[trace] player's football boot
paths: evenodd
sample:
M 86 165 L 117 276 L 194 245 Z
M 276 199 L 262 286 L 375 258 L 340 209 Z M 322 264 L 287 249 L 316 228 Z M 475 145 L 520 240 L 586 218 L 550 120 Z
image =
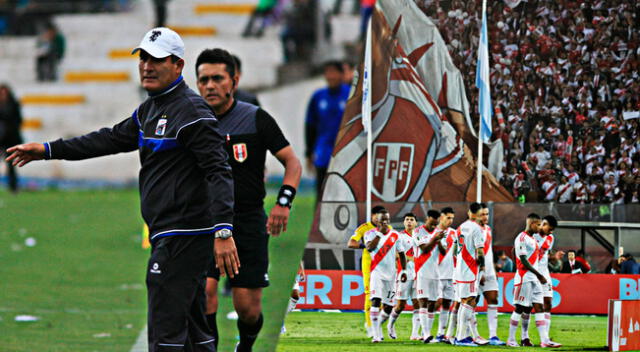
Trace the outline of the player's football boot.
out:
M 378 343 L 382 342 L 382 339 L 381 338 L 373 337 L 372 339 L 372 343 Z
M 432 335 L 428 335 L 430 336 L 424 338 L 423 341 L 423 343 L 427 344 L 431 342 L 432 341 L 434 337 Z
M 473 342 L 480 346 L 488 345 L 490 342 L 491 341 L 487 340 L 480 336 L 479 336 L 474 339 L 473 338 Z
M 505 342 L 500 340 L 497 336 L 494 336 L 489 339 L 489 345 L 498 346 L 503 346 L 507 344 Z
M 508 340 L 506 344 L 509 347 L 522 347 L 514 340 Z
M 529 338 L 526 338 L 521 340 L 521 346 L 526 347 L 532 347 L 534 346 L 531 342 Z
M 479 345 L 475 343 L 471 337 L 467 337 L 461 340 L 457 340 L 455 341 L 455 345 L 459 346 L 470 347 L 476 347 Z
M 545 343 L 541 343 L 541 347 L 544 348 L 557 348 L 562 347 L 562 344 L 550 340 Z
M 282 335 L 286 333 L 287 330 L 286 329 L 285 325 L 283 324 L 281 328 L 280 334 Z
M 422 336 L 418 335 L 411 335 L 410 340 L 414 340 L 414 341 L 418 340 L 422 340 L 423 338 Z
M 441 343 L 446 342 L 447 338 L 446 339 L 445 335 L 438 335 L 437 337 L 436 335 L 435 341 L 439 343 Z
M 387 331 L 388 335 L 390 338 L 395 340 L 397 337 L 395 327 L 394 325 L 388 324 L 387 327 Z

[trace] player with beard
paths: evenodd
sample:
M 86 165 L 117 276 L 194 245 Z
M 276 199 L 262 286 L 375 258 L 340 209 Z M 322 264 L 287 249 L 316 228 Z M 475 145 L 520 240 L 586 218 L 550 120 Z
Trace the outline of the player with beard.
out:
M 438 331 L 436 337 L 436 342 L 445 342 L 445 331 L 449 317 L 451 303 L 454 298 L 454 290 L 452 281 L 453 277 L 455 249 L 455 244 L 457 243 L 456 234 L 456 230 L 450 227 L 453 221 L 455 215 L 452 208 L 446 207 L 441 210 L 441 214 L 438 225 L 438 228 L 444 232 L 445 236 L 440 240 L 441 244 L 439 252 L 438 263 L 438 274 L 439 278 L 438 295 L 435 310 L 441 309 L 439 317 Z M 457 320 L 457 304 L 455 308 Z

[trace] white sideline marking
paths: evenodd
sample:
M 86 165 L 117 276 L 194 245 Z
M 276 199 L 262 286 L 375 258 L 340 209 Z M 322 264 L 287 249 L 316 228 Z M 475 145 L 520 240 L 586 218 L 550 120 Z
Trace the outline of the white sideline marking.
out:
M 130 351 L 131 352 L 147 352 L 148 350 L 147 329 L 147 325 L 145 325 L 143 329 L 141 331 L 135 343 L 132 347 Z

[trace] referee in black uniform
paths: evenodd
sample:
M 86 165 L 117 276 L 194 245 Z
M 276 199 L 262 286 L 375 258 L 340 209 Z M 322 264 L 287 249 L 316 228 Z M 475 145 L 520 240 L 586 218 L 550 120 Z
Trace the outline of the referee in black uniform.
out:
M 225 141 L 213 112 L 207 103 L 186 85 L 181 75 L 184 65 L 184 45 L 179 35 L 167 28 L 155 28 L 148 32 L 133 53 L 139 52 L 139 71 L 142 86 L 150 95 L 128 118 L 110 128 L 104 128 L 80 137 L 41 144 L 37 143 L 22 144 L 8 149 L 11 154 L 7 159 L 20 167 L 33 160 L 48 159 L 78 160 L 123 152 L 139 151 L 141 166 L 139 177 L 142 216 L 149 227 L 152 250 L 147 269 L 149 352 L 171 351 L 215 351 L 215 342 L 207 325 L 205 314 L 205 293 L 206 273 L 215 255 L 218 267 L 224 268 L 231 278 L 238 270 L 239 263 L 234 242 L 231 236 L 233 213 L 233 183 L 231 171 L 224 148 Z
M 262 288 L 269 286 L 268 272 L 268 244 L 269 234 L 276 236 L 286 230 L 289 213 L 300 179 L 302 170 L 300 162 L 273 117 L 257 106 L 234 99 L 233 93 L 237 85 L 234 58 L 224 49 L 207 49 L 200 54 L 196 63 L 197 84 L 200 94 L 213 109 L 219 121 L 219 127 L 226 140 L 225 144 L 234 178 L 234 237 L 241 265 L 237 276 L 230 278 L 234 306 L 239 318 L 237 323 L 240 339 L 235 351 L 250 351 L 263 323 L 261 303 Z M 267 218 L 263 205 L 265 194 L 264 176 L 266 152 L 271 152 L 282 164 L 285 168 L 283 184 L 278 195 L 278 201 Z M 217 311 L 217 286 L 220 274 L 216 268 L 212 266 L 207 283 L 207 318 L 214 335 L 216 334 L 215 312 Z

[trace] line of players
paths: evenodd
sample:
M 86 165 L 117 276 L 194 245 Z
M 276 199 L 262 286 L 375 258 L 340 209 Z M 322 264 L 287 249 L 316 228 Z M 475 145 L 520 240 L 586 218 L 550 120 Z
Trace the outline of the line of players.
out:
M 488 224 L 489 210 L 484 203 L 471 203 L 468 213 L 468 219 L 456 230 L 450 227 L 455 215 L 453 209 L 429 210 L 424 225 L 418 227 L 417 218 L 412 212 L 404 215 L 404 231 L 400 232 L 389 227 L 389 213 L 383 209 L 376 214 L 376 227 L 366 232 L 364 236 L 365 245 L 371 256 L 370 279 L 371 318 L 373 329 L 372 343 L 383 341 L 382 325 L 388 319 L 387 332 L 390 339 L 396 339 L 395 323 L 408 300 L 412 299 L 413 311 L 411 340 L 421 340 L 425 343 L 441 342 L 464 346 L 493 345 L 532 346 L 528 333 L 530 313 L 535 308 L 535 320 L 539 333 L 542 347 L 561 347 L 549 339 L 551 300 L 553 294 L 550 275 L 547 267 L 548 253 L 553 248 L 554 238 L 552 232 L 557 225 L 556 218 L 547 215 L 542 222 L 537 214 L 527 216 L 526 229 L 517 236 L 514 249 L 516 254 L 517 270 L 514 283 L 514 303 L 516 308 L 511 317 L 508 342 L 503 342 L 497 337 L 498 283 L 493 261 L 492 232 Z M 487 307 L 487 314 L 490 339 L 486 340 L 478 334 L 475 308 L 481 293 L 484 297 Z M 434 338 L 431 332 L 438 308 L 440 312 L 437 333 Z M 516 342 L 516 330 L 522 321 L 521 342 Z

